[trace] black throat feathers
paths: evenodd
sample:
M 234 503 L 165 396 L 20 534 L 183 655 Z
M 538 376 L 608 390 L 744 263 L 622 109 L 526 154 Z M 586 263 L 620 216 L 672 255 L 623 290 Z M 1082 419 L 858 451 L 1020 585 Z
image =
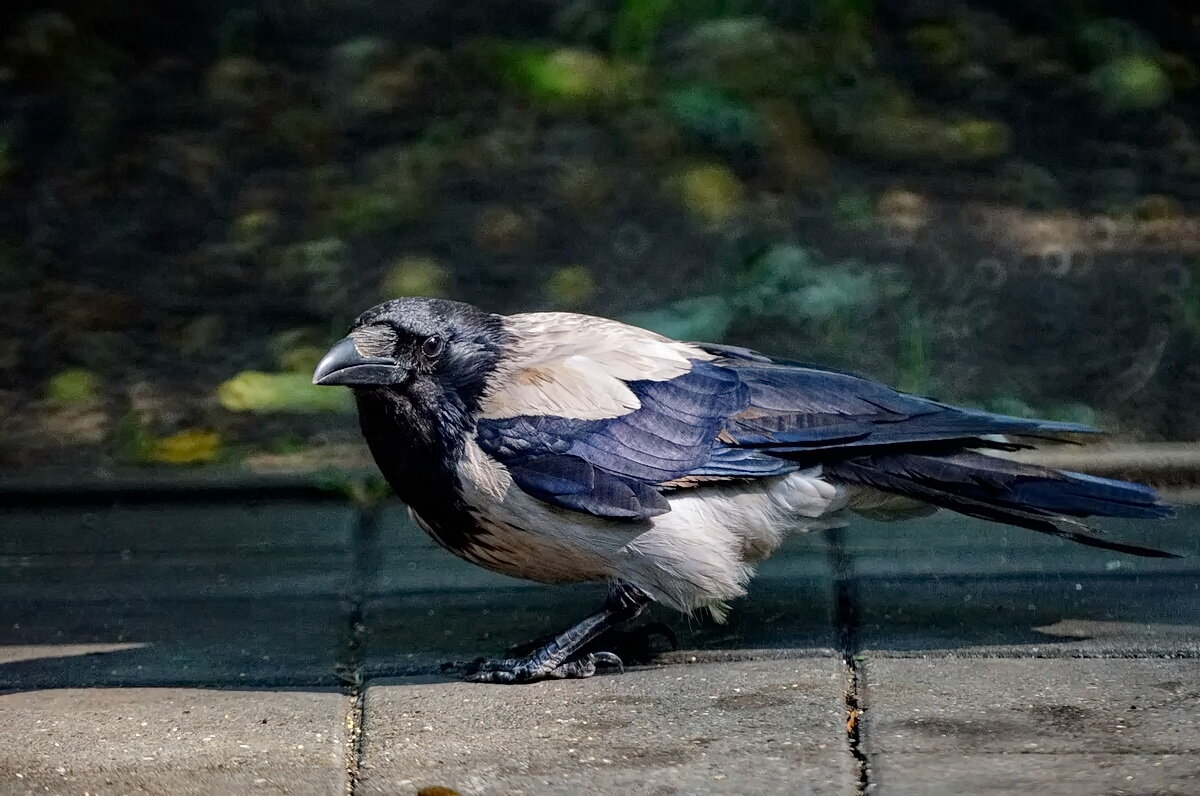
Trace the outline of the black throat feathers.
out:
M 470 547 L 476 524 L 460 495 L 458 469 L 473 423 L 462 404 L 439 395 L 436 402 L 425 402 L 427 396 L 386 388 L 355 390 L 361 429 L 379 469 L 398 497 L 414 510 L 440 544 L 460 555 Z

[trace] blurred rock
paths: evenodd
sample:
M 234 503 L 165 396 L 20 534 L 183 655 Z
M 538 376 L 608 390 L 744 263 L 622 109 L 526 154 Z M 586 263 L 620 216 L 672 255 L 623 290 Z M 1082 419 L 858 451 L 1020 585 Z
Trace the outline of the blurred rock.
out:
M 947 129 L 947 136 L 954 158 L 966 160 L 974 160 L 991 159 L 1007 154 L 1011 147 L 1012 134 L 1007 125 L 1000 121 L 980 119 L 965 119 L 950 124 Z
M 278 213 L 271 209 L 255 209 L 243 213 L 234 219 L 231 230 L 231 237 L 233 241 L 241 245 L 256 248 L 267 244 L 280 228 L 280 218 Z
M 266 66 L 250 56 L 234 55 L 219 59 L 210 67 L 204 79 L 204 88 L 209 101 L 218 107 L 235 111 L 247 111 L 256 108 L 269 96 L 271 89 L 271 72 Z
M 1134 209 L 1135 216 L 1142 221 L 1173 221 L 1183 217 L 1183 209 L 1178 199 L 1160 194 L 1154 194 L 1141 197 Z
M 40 426 L 45 437 L 60 445 L 71 446 L 98 445 L 108 437 L 110 425 L 109 415 L 104 408 L 94 403 L 49 408 L 40 415 Z
M 513 254 L 524 250 L 533 245 L 537 237 L 537 225 L 532 215 L 504 205 L 491 205 L 484 208 L 477 217 L 474 230 L 474 242 L 479 249 L 490 254 Z
M 333 156 L 337 148 L 338 136 L 330 119 L 317 108 L 304 106 L 292 106 L 283 109 L 273 116 L 270 123 L 269 137 L 274 145 L 306 162 L 315 163 L 323 162 Z
M 1018 202 L 1026 209 L 1043 211 L 1061 206 L 1065 199 L 1063 189 L 1057 177 L 1047 168 L 1027 161 L 1018 160 L 1006 164 L 1001 174 L 1000 187 L 1004 196 Z
M 386 62 L 393 54 L 394 50 L 390 42 L 380 36 L 363 36 L 343 42 L 332 49 L 330 57 L 330 75 L 337 83 L 355 82 L 365 77 L 370 71 Z
M 645 161 L 651 164 L 665 164 L 683 152 L 683 137 L 680 128 L 666 112 L 653 108 L 635 108 L 617 118 L 617 124 L 635 152 Z
M 44 287 L 46 314 L 52 324 L 52 333 L 66 342 L 86 342 L 85 338 L 96 332 L 128 328 L 135 323 L 141 315 L 139 302 L 129 294 L 77 283 L 53 282 Z
M 951 150 L 944 125 L 940 120 L 914 115 L 890 113 L 864 118 L 858 121 L 851 133 L 852 150 L 862 154 L 897 160 L 917 160 L 929 157 L 944 158 Z
M 22 363 L 23 355 L 24 341 L 19 338 L 10 338 L 0 337 L 0 373 L 17 369 Z
M 430 93 L 449 67 L 444 54 L 430 47 L 422 47 L 406 54 L 395 62 L 385 67 L 374 69 L 360 85 L 355 93 L 353 101 L 355 106 L 365 112 L 383 114 L 409 109 L 430 99 Z
M 780 100 L 766 101 L 759 106 L 759 114 L 764 126 L 769 144 L 765 157 L 767 168 L 763 176 L 767 183 L 780 190 L 804 190 L 827 182 L 831 175 L 831 165 L 827 156 L 817 145 L 812 128 L 791 102 Z
M 1161 60 L 1161 66 L 1168 76 L 1173 87 L 1178 91 L 1190 91 L 1200 86 L 1200 69 L 1192 58 L 1176 53 L 1164 53 Z
M 1035 35 L 1023 35 L 1009 40 L 1007 51 L 1003 55 L 1003 63 L 1015 69 L 1017 76 L 1022 79 L 1040 81 L 1064 77 L 1071 72 L 1062 59 L 1062 55 L 1047 37 Z
M 188 321 L 176 332 L 176 343 L 180 353 L 187 357 L 206 351 L 213 352 L 221 342 L 226 332 L 226 324 L 224 318 L 215 314 L 204 314 Z
M 614 187 L 607 171 L 591 162 L 567 162 L 561 169 L 555 181 L 555 193 L 562 202 L 581 214 L 597 213 L 607 206 L 614 192 Z
M 908 43 L 920 56 L 924 63 L 945 72 L 963 63 L 967 57 L 966 48 L 956 26 L 941 22 L 933 22 L 918 25 L 908 31 L 906 38 Z
M 895 240 L 910 242 L 930 223 L 931 214 L 928 201 L 922 196 L 914 192 L 898 188 L 893 188 L 881 193 L 876 203 L 876 212 L 879 222 L 883 225 L 889 236 Z

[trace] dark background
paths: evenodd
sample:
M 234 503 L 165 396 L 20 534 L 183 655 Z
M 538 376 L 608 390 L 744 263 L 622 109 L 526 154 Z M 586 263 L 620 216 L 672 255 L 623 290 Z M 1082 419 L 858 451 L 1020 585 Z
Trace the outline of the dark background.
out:
M 566 308 L 627 319 L 681 337 L 726 341 L 866 373 L 912 391 L 1006 412 L 1094 422 L 1127 439 L 1198 439 L 1200 428 L 1200 14 L 1191 3 L 662 0 L 374 3 L 314 2 L 8 3 L 0 13 L 0 413 L 0 467 L 334 463 L 362 456 L 344 394 L 306 385 L 313 363 L 361 309 L 398 294 L 447 295 L 502 312 Z

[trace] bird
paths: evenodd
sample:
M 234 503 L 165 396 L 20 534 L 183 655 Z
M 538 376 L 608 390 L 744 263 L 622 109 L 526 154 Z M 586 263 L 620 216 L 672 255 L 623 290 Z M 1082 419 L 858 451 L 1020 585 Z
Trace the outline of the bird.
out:
M 1167 518 L 1174 512 L 1148 486 L 1017 462 L 1003 454 L 1041 440 L 1068 440 L 1097 430 L 1081 424 L 1004 416 L 905 393 L 862 376 L 720 344 L 678 341 L 618 320 L 567 312 L 491 313 L 468 304 L 439 298 L 402 297 L 364 311 L 316 366 L 314 384 L 349 387 L 354 393 L 360 428 L 379 470 L 420 527 L 453 554 L 490 570 L 543 583 L 601 582 L 609 586 L 601 608 L 523 657 L 479 660 L 466 677 L 499 684 L 590 677 L 600 668 L 622 666 L 614 653 L 583 651 L 596 638 L 658 603 L 688 614 L 706 609 L 718 617 L 745 591 L 756 565 L 775 551 L 789 534 L 843 526 L 851 514 L 896 520 L 944 509 L 1133 555 L 1173 557 L 1171 553 L 1100 538 L 1084 517 Z

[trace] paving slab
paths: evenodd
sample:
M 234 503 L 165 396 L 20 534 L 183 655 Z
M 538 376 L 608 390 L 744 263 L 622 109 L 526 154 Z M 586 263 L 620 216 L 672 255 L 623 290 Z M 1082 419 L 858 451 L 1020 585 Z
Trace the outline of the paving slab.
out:
M 76 689 L 0 694 L 0 791 L 4 793 L 181 794 L 277 793 L 282 794 L 342 794 L 346 780 L 347 722 L 350 699 L 332 691 L 228 691 L 162 688 Z
M 1187 508 L 1175 522 L 1126 523 L 1111 536 L 1182 551 L 1183 559 L 1150 559 L 1112 553 L 1017 529 L 946 516 L 897 525 L 870 523 L 853 527 L 845 533 L 845 551 L 854 575 L 859 647 L 869 654 L 1025 655 L 1062 656 L 1200 654 L 1200 512 Z
M 845 735 L 845 670 L 838 659 L 828 658 L 659 667 L 577 681 L 544 682 L 517 688 L 411 679 L 374 684 L 367 690 L 364 717 L 364 746 L 357 793 L 412 794 L 425 787 L 442 786 L 467 794 L 572 794 L 584 792 L 647 794 L 767 793 L 797 787 L 808 793 L 853 794 L 858 780 Z
M 877 579 L 863 578 L 857 581 L 860 626 L 857 633 L 862 653 L 870 655 L 1034 656 L 1085 657 L 1091 656 L 1200 655 L 1200 578 L 1192 574 L 1150 577 L 1090 576 L 1071 574 L 1033 577 L 958 576 Z
M 208 552 L 216 550 L 307 550 L 348 549 L 355 512 L 346 505 L 311 501 L 265 499 L 257 501 L 146 503 L 115 502 L 109 506 L 8 509 L 0 511 L 0 556 L 81 553 Z
M 68 553 L 32 556 L 0 556 L 0 600 L 13 603 L 29 600 L 86 603 L 149 599 L 217 599 L 296 596 L 347 596 L 351 589 L 351 555 L 349 550 L 227 550 L 175 553 L 156 551 L 92 554 Z
M 988 755 L 931 753 L 908 756 L 885 756 L 872 768 L 877 782 L 872 792 L 881 796 L 941 796 L 945 794 L 1049 794 L 1073 796 L 1165 796 L 1169 794 L 1192 796 L 1200 791 L 1200 766 L 1195 755 L 1161 755 L 1064 753 L 1054 754 L 1000 754 Z
M 341 506 L 274 500 L 242 505 L 122 505 L 107 509 L 11 510 L 0 512 L 0 598 L 5 606 L 0 627 L 0 687 L 20 689 L 100 685 L 333 684 L 340 649 L 349 626 L 353 554 L 350 548 L 355 512 Z
M 855 573 L 864 577 L 935 575 L 1053 575 L 1069 573 L 1126 575 L 1200 572 L 1200 508 L 1181 507 L 1175 519 L 1142 521 L 1105 518 L 1094 521 L 1105 538 L 1177 553 L 1181 558 L 1147 558 L 1107 551 L 1025 529 L 977 520 L 945 511 L 923 518 L 885 523 L 854 518 L 842 536 L 845 554 L 852 559 Z
M 278 599 L 242 598 L 226 600 L 144 600 L 92 603 L 52 602 L 5 607 L 5 624 L 0 626 L 0 688 L 19 689 L 136 685 L 337 684 L 336 668 L 348 625 L 348 607 L 336 599 L 294 598 Z
M 1200 661 L 1164 659 L 1018 660 L 887 659 L 871 657 L 861 664 L 865 677 L 862 744 L 870 763 L 870 777 L 881 793 L 1012 792 L 1020 787 L 1034 792 L 1109 793 L 1195 793 L 1200 784 Z

